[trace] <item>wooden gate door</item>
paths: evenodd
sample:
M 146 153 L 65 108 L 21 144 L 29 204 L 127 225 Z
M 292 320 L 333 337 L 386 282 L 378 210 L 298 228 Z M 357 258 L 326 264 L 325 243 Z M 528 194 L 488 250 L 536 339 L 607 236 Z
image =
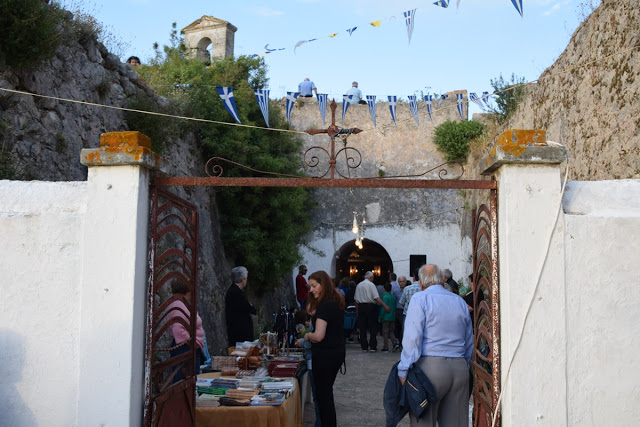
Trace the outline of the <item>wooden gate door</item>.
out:
M 197 276 L 198 222 L 197 207 L 165 190 L 152 186 L 149 258 L 150 267 L 148 284 L 145 374 L 146 381 L 144 426 L 193 426 L 195 422 L 195 354 L 196 318 L 189 313 L 197 313 Z M 178 346 L 172 341 L 171 328 L 180 325 L 190 332 L 191 340 Z M 186 299 L 185 294 L 173 294 L 172 290 L 178 284 L 186 285 L 191 297 Z
M 490 196 L 490 206 L 482 205 L 473 213 L 473 273 L 474 281 L 472 289 L 474 297 L 473 315 L 474 329 L 474 353 L 472 357 L 472 366 L 475 372 L 473 395 L 474 396 L 473 427 L 479 427 L 492 426 L 492 418 L 495 413 L 497 418 L 495 425 L 500 425 L 499 413 L 496 412 L 500 390 L 499 302 L 498 271 L 497 221 L 496 190 L 492 189 Z

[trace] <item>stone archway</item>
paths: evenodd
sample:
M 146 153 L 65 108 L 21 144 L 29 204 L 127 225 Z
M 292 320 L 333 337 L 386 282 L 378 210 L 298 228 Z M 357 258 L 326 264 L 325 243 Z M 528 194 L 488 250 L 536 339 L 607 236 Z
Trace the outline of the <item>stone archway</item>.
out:
M 210 62 L 212 58 L 211 57 L 211 47 L 213 43 L 211 39 L 207 37 L 204 37 L 197 43 L 196 58 L 204 62 Z
M 364 273 L 371 270 L 374 274 L 374 281 L 376 285 L 381 284 L 388 280 L 388 276 L 393 270 L 393 263 L 386 249 L 379 243 L 369 239 L 364 239 L 362 249 L 356 246 L 355 240 L 348 241 L 336 252 L 334 276 L 339 280 L 343 277 L 350 277 L 357 283 L 364 279 Z

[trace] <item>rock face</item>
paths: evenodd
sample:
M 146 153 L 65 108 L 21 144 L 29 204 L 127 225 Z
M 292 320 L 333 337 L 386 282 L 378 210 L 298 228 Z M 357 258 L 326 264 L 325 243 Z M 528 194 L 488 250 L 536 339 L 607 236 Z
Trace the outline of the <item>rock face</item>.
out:
M 533 85 L 508 127 L 524 129 L 542 129 L 547 131 L 547 139 L 564 144 L 569 152 L 570 179 L 589 180 L 640 178 L 640 32 L 640 8 L 637 0 L 603 0 L 602 4 L 583 22 L 575 32 L 568 46 L 555 63 L 539 77 L 537 84 Z
M 0 179 L 63 181 L 80 181 L 86 179 L 88 169 L 80 164 L 80 149 L 98 147 L 101 132 L 130 130 L 121 110 L 0 91 Z M 133 68 L 123 63 L 92 37 L 66 43 L 59 47 L 54 57 L 34 69 L 24 70 L 9 69 L 0 61 L 0 87 L 43 95 L 117 107 L 125 107 L 127 98 L 143 94 L 163 106 L 168 101 L 156 95 L 139 79 Z M 174 187 L 170 190 L 197 205 L 200 216 L 199 281 L 199 310 L 212 354 L 222 354 L 227 348 L 226 328 L 224 318 L 224 297 L 229 284 L 230 264 L 226 258 L 220 237 L 220 229 L 214 189 L 206 187 Z M 205 160 L 200 158 L 196 138 L 188 132 L 175 141 L 164 141 L 162 155 L 169 160 L 163 170 L 168 176 L 203 176 Z M 289 306 L 294 300 L 292 283 L 284 283 L 275 293 L 259 299 L 251 295 L 249 282 L 249 297 L 259 310 L 258 327 L 270 322 L 272 313 L 282 306 Z

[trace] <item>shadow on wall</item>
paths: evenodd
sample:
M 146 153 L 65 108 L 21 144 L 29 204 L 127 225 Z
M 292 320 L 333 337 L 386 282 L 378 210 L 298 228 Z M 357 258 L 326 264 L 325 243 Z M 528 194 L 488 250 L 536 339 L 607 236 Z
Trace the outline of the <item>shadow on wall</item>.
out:
M 33 413 L 22 398 L 16 386 L 16 384 L 22 381 L 22 373 L 26 358 L 25 349 L 22 336 L 14 331 L 7 329 L 0 329 L 0 422 L 0 426 L 32 426 L 36 425 L 36 420 Z

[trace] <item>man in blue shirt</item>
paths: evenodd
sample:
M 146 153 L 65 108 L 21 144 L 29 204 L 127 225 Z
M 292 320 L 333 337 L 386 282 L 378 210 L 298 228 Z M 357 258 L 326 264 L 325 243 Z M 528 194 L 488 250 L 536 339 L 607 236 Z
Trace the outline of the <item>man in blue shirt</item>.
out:
M 314 91 L 317 97 L 317 89 L 314 83 L 307 78 L 305 78 L 304 81 L 299 84 L 298 90 L 300 94 L 299 96 L 304 97 L 313 97 L 313 95 Z
M 363 96 L 361 91 L 358 87 L 358 82 L 354 81 L 351 88 L 346 92 L 346 95 L 352 95 L 351 102 L 349 103 L 353 104 L 357 103 L 362 104 L 367 104 L 367 102 L 363 100 Z
M 403 348 L 397 374 L 404 385 L 408 369 L 414 364 L 424 372 L 436 389 L 439 400 L 430 406 L 418 421 L 411 413 L 411 426 L 468 426 L 468 398 L 469 365 L 473 347 L 472 323 L 466 303 L 462 298 L 444 289 L 442 275 L 437 265 L 423 265 L 419 271 L 419 282 L 423 291 L 415 293 L 410 301 L 404 325 Z

